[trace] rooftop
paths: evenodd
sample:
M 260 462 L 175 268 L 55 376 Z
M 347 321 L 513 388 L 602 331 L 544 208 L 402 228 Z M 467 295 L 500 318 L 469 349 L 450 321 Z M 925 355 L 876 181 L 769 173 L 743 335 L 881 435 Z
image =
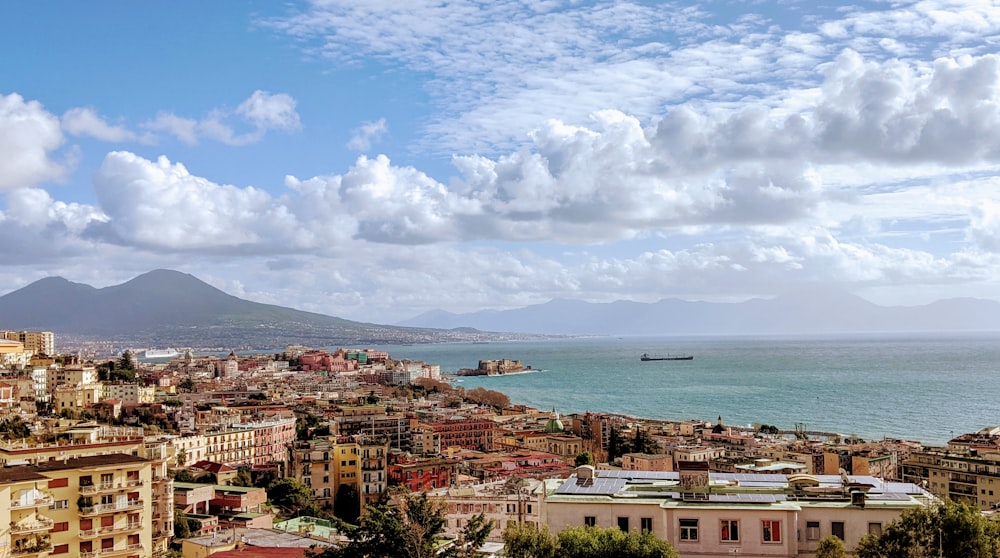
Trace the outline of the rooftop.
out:
M 775 504 L 789 502 L 801 504 L 811 502 L 851 502 L 852 493 L 865 492 L 865 505 L 908 506 L 931 502 L 934 498 L 926 490 L 912 483 L 890 482 L 870 476 L 850 476 L 846 478 L 836 475 L 799 475 L 732 473 L 709 473 L 706 487 L 681 487 L 679 472 L 665 472 L 599 470 L 593 478 L 570 477 L 557 488 L 551 498 L 557 501 L 562 497 L 573 499 L 581 497 L 626 498 L 655 499 L 661 501 L 738 504 Z

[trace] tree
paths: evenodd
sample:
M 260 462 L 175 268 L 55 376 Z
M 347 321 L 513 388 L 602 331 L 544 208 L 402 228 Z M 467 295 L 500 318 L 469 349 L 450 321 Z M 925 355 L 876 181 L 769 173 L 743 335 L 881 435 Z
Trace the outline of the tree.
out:
M 830 535 L 820 540 L 817 546 L 816 554 L 816 558 L 846 558 L 847 556 L 845 545 L 841 539 L 834 535 Z
M 181 469 L 176 471 L 174 475 L 174 481 L 178 482 L 191 483 L 195 482 L 195 478 L 193 474 L 189 470 L 185 469 Z
M 479 514 L 469 519 L 457 538 L 441 555 L 447 558 L 476 558 L 478 555 L 478 550 L 485 542 L 493 527 L 492 521 L 487 519 L 484 514 Z
M 659 447 L 655 440 L 650 436 L 646 430 L 640 427 L 636 427 L 635 436 L 633 442 L 632 451 L 636 453 L 655 454 L 659 452 Z
M 429 499 L 425 492 L 403 496 L 401 505 L 382 503 L 369 505 L 358 526 L 341 525 L 349 540 L 345 543 L 311 554 L 319 558 L 434 558 L 441 556 L 448 558 L 464 558 L 481 545 L 493 527 L 482 514 L 471 519 L 454 544 L 442 551 L 438 537 L 445 528 L 445 511 L 442 503 Z
M 1000 524 L 985 519 L 976 507 L 970 504 L 947 501 L 934 506 L 918 508 L 906 511 L 895 521 L 884 527 L 881 535 L 867 535 L 861 541 L 854 553 L 859 558 L 979 558 L 996 557 L 1000 548 Z
M 356 524 L 360 514 L 360 497 L 358 491 L 354 485 L 348 484 L 341 484 L 338 488 L 334 499 L 333 508 L 333 512 L 336 517 L 350 524 Z
M 509 523 L 503 535 L 506 556 L 510 558 L 556 558 L 558 547 L 557 538 L 549 532 L 548 526 L 523 523 Z
M 276 481 L 267 487 L 267 493 L 269 501 L 273 504 L 292 514 L 309 503 L 311 499 L 311 489 L 299 480 L 292 478 L 285 478 Z
M 614 425 L 611 426 L 609 435 L 608 448 L 608 460 L 610 463 L 625 453 L 625 449 L 618 427 Z
M 190 537 L 191 533 L 189 522 L 185 512 L 183 510 L 177 509 L 174 513 L 174 537 L 178 539 L 182 539 Z
M 574 527 L 560 532 L 558 536 L 558 557 L 563 558 L 602 558 L 613 555 L 617 558 L 677 558 L 678 554 L 668 542 L 660 539 L 648 531 L 640 533 L 626 533 L 616 528 L 603 529 L 596 527 Z
M 190 378 L 186 378 L 178 384 L 178 388 L 184 391 L 189 393 L 194 391 L 195 387 L 194 381 Z
M 578 455 L 577 455 L 574 461 L 574 466 L 578 467 L 584 465 L 593 465 L 595 464 L 593 455 L 590 451 L 586 451 Z
M 31 434 L 30 428 L 23 420 L 20 416 L 12 416 L 14 417 L 3 419 L 0 423 L 0 438 L 11 440 L 28 438 Z
M 249 487 L 253 486 L 253 482 L 251 472 L 248 467 L 239 467 L 236 474 L 231 483 L 232 485 L 236 486 Z

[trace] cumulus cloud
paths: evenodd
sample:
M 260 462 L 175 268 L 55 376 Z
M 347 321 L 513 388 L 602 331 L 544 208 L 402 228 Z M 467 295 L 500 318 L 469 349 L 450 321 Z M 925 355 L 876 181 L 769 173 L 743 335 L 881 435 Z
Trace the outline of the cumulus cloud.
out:
M 346 146 L 355 151 L 366 151 L 370 149 L 373 143 L 379 141 L 388 128 L 385 118 L 381 118 L 373 122 L 366 122 L 352 132 L 352 135 Z
M 229 145 L 238 146 L 256 143 L 262 140 L 269 131 L 275 130 L 294 132 L 301 128 L 300 116 L 295 109 L 297 103 L 293 97 L 285 93 L 272 94 L 265 91 L 257 90 L 234 110 L 214 109 L 201 119 L 179 116 L 170 112 L 160 112 L 156 117 L 141 124 L 142 128 L 149 131 L 168 134 L 189 145 L 197 145 L 201 139 L 208 139 Z
M 33 186 L 39 183 L 60 178 L 66 174 L 70 165 L 65 161 L 60 162 L 52 158 L 54 152 L 62 146 L 64 139 L 60 127 L 59 119 L 45 110 L 43 106 L 36 101 L 26 101 L 18 94 L 0 95 L 0 190 L 8 190 Z
M 62 127 L 67 133 L 78 136 L 87 136 L 104 141 L 115 142 L 132 141 L 137 139 L 137 135 L 123 126 L 111 125 L 92 108 L 88 107 L 79 107 L 68 110 L 62 117 Z

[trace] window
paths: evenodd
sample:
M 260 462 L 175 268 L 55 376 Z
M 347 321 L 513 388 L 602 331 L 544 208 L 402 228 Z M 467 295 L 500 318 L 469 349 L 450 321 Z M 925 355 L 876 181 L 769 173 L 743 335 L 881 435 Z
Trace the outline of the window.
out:
M 617 517 L 617 524 L 620 531 L 628 533 L 629 529 L 629 517 Z
M 679 519 L 680 541 L 698 541 L 698 519 Z
M 64 554 L 68 553 L 68 549 L 69 545 L 67 544 L 63 544 L 61 545 L 57 545 L 53 547 L 50 554 L 53 555 L 60 554 Z
M 56 522 L 51 529 L 51 532 L 60 532 L 68 530 L 68 522 Z
M 652 532 L 652 517 L 644 517 L 640 519 L 641 532 Z
M 845 540 L 845 526 L 844 522 L 836 521 L 831 522 L 831 533 L 842 540 Z
M 762 542 L 781 543 L 781 530 L 780 521 L 772 520 L 762 520 Z
M 584 522 L 585 526 L 592 527 L 596 526 L 596 517 L 594 516 L 585 516 L 584 518 Z
M 52 505 L 50 505 L 50 510 L 59 510 L 68 508 L 68 500 L 64 499 L 62 500 L 58 500 L 54 501 Z
M 877 522 L 870 522 L 868 525 L 868 533 L 875 536 L 880 536 L 882 532 L 882 524 Z
M 807 535 L 807 540 L 814 541 L 819 540 L 820 536 L 820 527 L 818 521 L 808 521 L 806 529 Z
M 723 542 L 739 542 L 739 524 L 738 520 L 721 520 L 721 527 L 720 540 Z

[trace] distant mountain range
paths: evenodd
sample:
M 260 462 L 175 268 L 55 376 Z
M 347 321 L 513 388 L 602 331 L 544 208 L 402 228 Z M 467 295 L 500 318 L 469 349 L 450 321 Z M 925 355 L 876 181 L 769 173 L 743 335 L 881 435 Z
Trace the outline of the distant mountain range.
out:
M 939 332 L 1000 331 L 1000 303 L 991 300 L 960 298 L 944 300 L 921 306 L 905 307 L 880 306 L 843 291 L 820 288 L 810 288 L 787 293 L 772 299 L 755 299 L 740 303 L 713 303 L 666 299 L 653 303 L 622 301 L 599 303 L 557 299 L 543 304 L 505 311 L 482 311 L 463 314 L 435 311 L 422 314 L 398 324 L 413 327 L 450 328 L 462 326 L 491 331 L 512 331 L 558 335 L 735 335 L 758 334 L 770 335 L 878 332 Z
M 59 337 L 110 340 L 122 346 L 146 347 L 245 348 L 276 349 L 292 343 L 316 347 L 474 340 L 483 339 L 482 334 L 464 329 L 453 331 L 361 323 L 330 316 L 244 300 L 228 294 L 188 274 L 167 270 L 154 270 L 121 284 L 100 289 L 56 277 L 46 278 L 0 297 L 0 329 L 52 331 L 57 334 L 57 346 L 65 347 Z

